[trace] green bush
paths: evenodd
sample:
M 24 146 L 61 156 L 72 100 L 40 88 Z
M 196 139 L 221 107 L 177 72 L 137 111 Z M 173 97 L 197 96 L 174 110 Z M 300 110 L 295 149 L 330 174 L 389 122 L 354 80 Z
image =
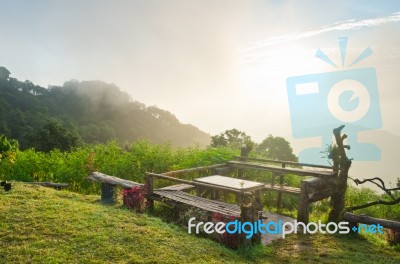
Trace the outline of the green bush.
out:
M 69 183 L 71 190 L 78 191 L 84 193 L 94 193 L 99 190 L 99 186 L 86 180 L 86 176 L 93 171 L 99 171 L 106 174 L 138 182 L 143 182 L 146 171 L 151 172 L 159 173 L 171 170 L 221 163 L 231 158 L 238 153 L 227 148 L 209 148 L 203 149 L 199 147 L 194 147 L 178 149 L 174 149 L 170 144 L 151 144 L 146 141 L 138 141 L 129 146 L 123 148 L 115 141 L 111 141 L 106 144 L 102 144 L 80 147 L 67 152 L 61 152 L 58 148 L 47 153 L 37 151 L 33 149 L 23 150 L 16 150 L 14 159 L 3 159 L 0 165 L 0 177 L 7 180 L 31 181 L 47 181 Z

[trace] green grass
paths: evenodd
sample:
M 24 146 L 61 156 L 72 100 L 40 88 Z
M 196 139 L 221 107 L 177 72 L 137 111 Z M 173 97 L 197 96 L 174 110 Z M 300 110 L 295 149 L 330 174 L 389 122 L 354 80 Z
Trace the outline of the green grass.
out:
M 400 263 L 400 252 L 385 245 L 379 245 L 363 238 L 349 236 L 315 235 L 293 235 L 284 240 L 280 240 L 267 247 L 259 245 L 234 251 L 207 239 L 187 234 L 186 228 L 163 222 L 159 219 L 145 214 L 140 215 L 127 210 L 120 206 L 106 206 L 99 204 L 99 196 L 83 195 L 66 191 L 56 191 L 52 189 L 15 183 L 11 192 L 6 193 L 0 189 L 0 263 L 255 263 L 385 263 Z

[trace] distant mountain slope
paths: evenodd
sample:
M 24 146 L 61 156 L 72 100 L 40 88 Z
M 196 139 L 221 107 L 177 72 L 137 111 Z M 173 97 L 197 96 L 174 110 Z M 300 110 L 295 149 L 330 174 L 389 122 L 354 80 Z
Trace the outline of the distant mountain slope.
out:
M 19 141 L 22 148 L 32 147 L 30 138 L 52 120 L 59 123 L 71 133 L 78 136 L 83 143 L 102 143 L 114 138 L 121 142 L 131 142 L 138 139 L 147 139 L 154 143 L 170 141 L 173 146 L 186 146 L 195 144 L 206 145 L 210 143 L 210 136 L 196 127 L 188 124 L 181 124 L 177 118 L 169 112 L 153 106 L 148 107 L 140 102 L 135 101 L 126 93 L 121 91 L 117 86 L 100 81 L 68 81 L 62 86 L 53 86 L 47 89 L 36 85 L 28 81 L 22 82 L 9 77 L 9 72 L 4 67 L 0 67 L 0 132 Z

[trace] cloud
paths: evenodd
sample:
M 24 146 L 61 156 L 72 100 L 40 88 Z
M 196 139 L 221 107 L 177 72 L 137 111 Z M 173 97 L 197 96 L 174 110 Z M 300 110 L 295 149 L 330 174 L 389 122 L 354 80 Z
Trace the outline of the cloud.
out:
M 382 25 L 387 23 L 400 22 L 400 12 L 396 12 L 389 16 L 385 17 L 369 19 L 359 20 L 355 20 L 353 19 L 349 20 L 341 21 L 328 25 L 323 26 L 316 28 L 303 31 L 295 32 L 284 35 L 273 37 L 263 40 L 252 42 L 247 43 L 241 47 L 240 52 L 245 53 L 253 52 L 255 50 L 263 48 L 269 46 L 306 38 L 324 33 L 333 31 L 354 30 L 368 27 L 372 27 Z

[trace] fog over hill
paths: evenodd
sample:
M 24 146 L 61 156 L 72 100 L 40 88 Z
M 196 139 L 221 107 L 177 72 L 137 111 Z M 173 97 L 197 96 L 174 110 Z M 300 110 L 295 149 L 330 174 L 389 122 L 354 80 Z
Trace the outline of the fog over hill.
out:
M 155 106 L 148 106 L 135 100 L 128 94 L 120 90 L 116 85 L 106 83 L 102 81 L 81 81 L 73 80 L 65 82 L 62 86 L 51 86 L 47 89 L 27 81 L 23 82 L 11 77 L 9 72 L 5 67 L 0 67 L 0 133 L 18 140 L 22 148 L 35 147 L 35 140 L 46 134 L 51 127 L 60 129 L 83 143 L 104 143 L 109 140 L 116 139 L 122 143 L 129 143 L 139 139 L 147 139 L 151 142 L 156 143 L 170 142 L 173 146 L 182 147 L 196 144 L 203 145 L 208 145 L 210 141 L 210 135 L 189 124 L 183 124 L 171 113 Z

